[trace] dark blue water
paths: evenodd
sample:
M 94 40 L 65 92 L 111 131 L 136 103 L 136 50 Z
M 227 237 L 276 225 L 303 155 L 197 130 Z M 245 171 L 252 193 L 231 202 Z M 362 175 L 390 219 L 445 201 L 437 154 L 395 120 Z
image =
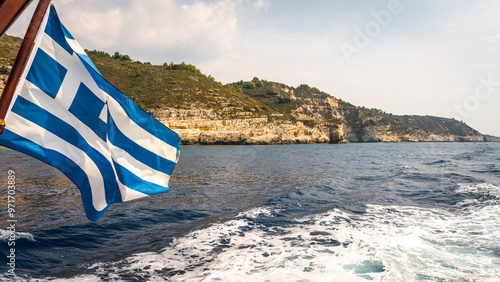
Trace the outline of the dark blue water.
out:
M 365 144 L 265 146 L 184 146 L 168 193 L 112 206 L 105 216 L 96 223 L 86 220 L 82 207 L 78 189 L 58 171 L 32 158 L 7 149 L 0 149 L 0 186 L 3 192 L 0 198 L 0 238 L 0 273 L 8 270 L 7 196 L 6 191 L 8 169 L 16 172 L 16 275 L 19 280 L 32 278 L 49 279 L 124 281 L 148 280 L 159 281 L 232 281 L 239 279 L 246 281 L 321 281 L 325 280 L 342 281 L 462 280 L 466 281 L 497 280 L 500 275 L 500 175 L 500 143 L 402 143 L 386 144 Z

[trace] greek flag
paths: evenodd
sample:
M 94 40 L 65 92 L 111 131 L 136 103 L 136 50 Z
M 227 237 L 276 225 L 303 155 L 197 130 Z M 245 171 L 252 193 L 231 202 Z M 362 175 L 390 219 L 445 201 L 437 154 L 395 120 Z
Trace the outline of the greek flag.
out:
M 137 106 L 134 102 L 104 79 L 81 47 L 60 21 L 53 5 L 46 14 L 36 38 L 34 47 L 14 96 L 5 120 L 6 128 L 0 138 L 0 144 L 33 156 L 59 169 L 79 187 L 86 216 L 93 221 L 97 221 L 112 203 L 122 202 L 168 191 L 169 179 L 179 158 L 180 146 L 180 137 Z

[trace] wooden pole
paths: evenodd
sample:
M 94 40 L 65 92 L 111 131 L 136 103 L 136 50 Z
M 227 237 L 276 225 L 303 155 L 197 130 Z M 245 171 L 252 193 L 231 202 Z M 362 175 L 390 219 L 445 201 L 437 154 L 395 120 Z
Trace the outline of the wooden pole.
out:
M 24 10 L 29 4 L 32 0 L 2 0 L 0 3 L 0 39 L 4 35 L 7 30 Z
M 0 134 L 2 134 L 5 127 L 5 118 L 16 88 L 25 67 L 33 46 L 37 34 L 44 17 L 45 13 L 51 2 L 51 0 L 40 0 L 34 13 L 19 51 L 0 100 Z

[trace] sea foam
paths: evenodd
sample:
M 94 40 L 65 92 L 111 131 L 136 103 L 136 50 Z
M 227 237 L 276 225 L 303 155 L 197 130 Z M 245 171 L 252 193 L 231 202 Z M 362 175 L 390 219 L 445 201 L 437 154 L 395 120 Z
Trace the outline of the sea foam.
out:
M 96 264 L 92 268 L 111 280 L 131 273 L 144 279 L 178 281 L 210 281 L 214 280 L 229 281 L 239 280 L 248 281 L 287 281 L 291 280 L 316 281 L 364 281 L 368 280 L 383 281 L 420 280 L 490 280 L 500 276 L 499 241 L 490 238 L 500 238 L 500 230 L 496 221 L 498 210 L 479 210 L 475 212 L 454 213 L 437 209 L 412 207 L 368 205 L 366 214 L 354 215 L 344 211 L 334 210 L 321 214 L 301 218 L 288 226 L 264 226 L 251 221 L 252 216 L 274 216 L 271 211 L 260 208 L 241 214 L 239 218 L 223 223 L 214 224 L 204 229 L 193 231 L 180 238 L 175 239 L 169 246 L 161 251 L 136 254 L 118 263 L 108 264 Z M 487 218 L 480 215 L 488 212 L 492 214 Z M 474 220 L 477 215 L 481 220 Z

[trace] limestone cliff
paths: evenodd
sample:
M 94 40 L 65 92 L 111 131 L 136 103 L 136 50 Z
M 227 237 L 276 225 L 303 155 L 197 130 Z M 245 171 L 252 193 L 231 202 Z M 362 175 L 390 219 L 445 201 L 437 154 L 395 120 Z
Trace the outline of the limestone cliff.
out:
M 213 110 L 209 109 L 186 109 L 163 108 L 151 112 L 157 119 L 179 134 L 182 138 L 182 144 L 293 144 L 324 143 L 329 141 L 328 135 L 324 132 L 322 127 L 318 126 L 312 128 L 305 126 L 302 122 L 293 123 L 289 121 L 275 121 L 271 120 L 267 117 L 245 117 L 229 119 L 223 118 Z
M 488 142 L 500 142 L 500 137 L 493 136 L 489 135 L 485 135 L 485 139 L 486 138 Z
M 358 107 L 307 85 L 303 84 L 296 88 L 273 82 L 264 81 L 254 78 L 253 83 L 241 81 L 232 85 L 241 88 L 242 92 L 281 112 L 290 118 L 312 126 L 321 124 L 329 138 L 329 142 L 333 143 L 344 142 L 408 142 L 431 141 L 487 141 L 483 135 L 461 122 L 451 119 L 427 116 L 396 116 L 377 109 L 370 109 L 363 107 Z

